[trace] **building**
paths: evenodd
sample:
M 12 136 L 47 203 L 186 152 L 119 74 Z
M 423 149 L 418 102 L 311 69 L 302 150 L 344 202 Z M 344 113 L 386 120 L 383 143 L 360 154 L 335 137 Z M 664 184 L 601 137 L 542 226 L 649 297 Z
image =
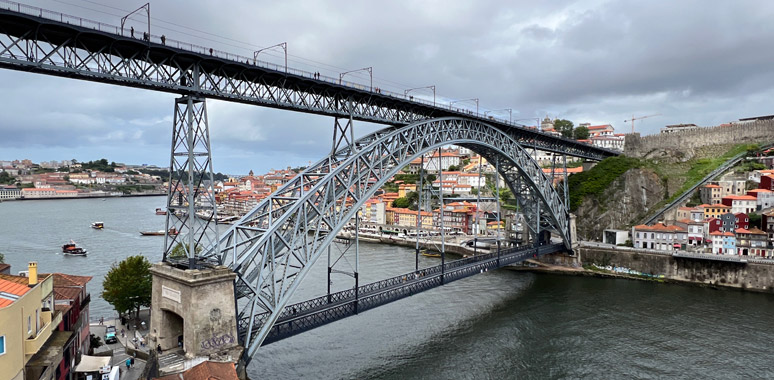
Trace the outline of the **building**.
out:
M 21 189 L 19 189 L 14 186 L 0 186 L 0 201 L 3 200 L 17 199 L 21 198 Z
M 774 174 L 769 174 L 771 175 L 764 175 L 760 177 L 760 182 L 759 187 L 760 189 L 764 189 L 774 191 Z
M 629 235 L 629 231 L 623 230 L 610 229 L 606 229 L 603 233 L 603 243 L 617 245 L 621 245 L 625 244 L 629 239 L 630 241 Z
M 668 125 L 663 128 L 661 128 L 660 133 L 664 134 L 669 133 L 673 133 L 685 131 L 690 131 L 700 129 L 698 128 L 701 128 L 694 124 L 676 124 L 672 125 Z
M 454 151 L 443 150 L 439 157 L 439 152 L 435 151 L 432 155 L 424 158 L 424 170 L 430 173 L 437 173 L 439 169 L 444 171 L 449 170 L 449 167 L 454 166 L 459 166 L 461 161 L 461 155 Z
M 722 194 L 721 187 L 717 185 L 713 184 L 708 184 L 700 188 L 700 199 L 702 203 L 707 204 L 713 204 L 720 203 L 722 198 Z
M 597 147 L 619 151 L 624 151 L 625 145 L 625 134 L 616 134 L 614 135 L 606 135 L 596 136 L 590 137 L 591 144 Z
M 687 244 L 692 246 L 696 246 L 704 244 L 706 238 L 704 234 L 705 229 L 705 225 L 704 221 L 700 220 L 693 220 L 688 218 L 684 218 L 675 222 L 675 225 L 679 226 L 687 231 Z
M 669 250 L 684 249 L 687 244 L 688 239 L 688 235 L 685 229 L 675 225 L 667 226 L 662 223 L 658 223 L 652 226 L 644 225 L 639 225 L 632 227 L 632 236 L 634 240 L 634 247 L 661 250 Z
M 736 240 L 734 232 L 725 232 L 717 231 L 710 234 L 711 240 L 711 249 L 712 253 L 720 255 L 736 255 Z
M 28 268 L 28 277 L 8 275 L 0 275 L 0 379 L 23 380 L 30 379 L 59 380 L 59 374 L 54 367 L 38 365 L 38 354 L 49 350 L 48 342 L 56 328 L 62 321 L 62 314 L 54 309 L 53 276 L 37 275 L 37 262 L 30 262 Z M 61 356 L 54 352 L 55 360 Z
M 757 198 L 753 196 L 747 195 L 732 195 L 728 196 L 724 196 L 721 201 L 721 203 L 727 206 L 730 206 L 730 212 L 735 214 L 740 213 L 746 213 L 748 214 L 756 211 L 757 207 Z
M 770 257 L 770 251 L 768 248 L 767 236 L 765 232 L 757 228 L 746 229 L 740 228 L 735 231 L 737 244 L 737 251 L 739 255 L 747 256 Z
M 720 203 L 710 205 L 705 204 L 698 206 L 704 210 L 704 219 L 713 218 L 719 218 L 723 214 L 730 212 L 731 207 Z
M 747 195 L 752 196 L 756 198 L 756 211 L 759 211 L 773 207 L 774 207 L 774 191 L 769 190 L 765 189 L 754 189 L 747 192 Z

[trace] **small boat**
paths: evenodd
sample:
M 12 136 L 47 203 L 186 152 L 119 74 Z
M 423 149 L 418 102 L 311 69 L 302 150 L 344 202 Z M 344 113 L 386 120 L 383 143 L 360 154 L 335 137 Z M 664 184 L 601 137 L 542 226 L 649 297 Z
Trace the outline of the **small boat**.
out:
M 161 208 L 156 208 L 155 213 L 157 215 L 167 215 L 167 211 Z
M 100 230 L 104 228 L 104 223 L 102 222 L 94 222 L 91 224 L 91 228 L 98 229 Z
M 158 231 L 140 231 L 141 236 L 162 236 L 166 235 L 164 230 L 160 230 Z M 170 228 L 168 232 L 169 235 L 177 235 L 179 232 L 174 228 Z
M 87 255 L 87 251 L 80 247 L 77 247 L 77 244 L 72 240 L 70 240 L 70 242 L 62 246 L 62 251 L 65 255 L 74 256 L 85 256 Z
M 423 250 L 419 253 L 423 256 L 427 257 L 431 257 L 440 258 L 441 256 L 441 254 L 436 252 L 428 252 L 427 250 Z

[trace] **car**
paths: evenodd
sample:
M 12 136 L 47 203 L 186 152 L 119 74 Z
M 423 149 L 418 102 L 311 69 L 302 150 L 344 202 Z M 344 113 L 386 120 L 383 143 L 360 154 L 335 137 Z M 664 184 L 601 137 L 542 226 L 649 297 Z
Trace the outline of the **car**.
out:
M 114 326 L 107 326 L 104 337 L 104 341 L 107 343 L 116 343 L 117 341 L 116 331 L 116 327 Z

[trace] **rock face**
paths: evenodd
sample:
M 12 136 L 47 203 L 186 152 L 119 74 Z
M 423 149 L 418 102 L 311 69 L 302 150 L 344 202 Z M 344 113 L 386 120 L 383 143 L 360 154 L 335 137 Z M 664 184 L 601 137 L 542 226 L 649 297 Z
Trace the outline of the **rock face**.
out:
M 631 225 L 643 217 L 656 204 L 664 199 L 666 195 L 666 189 L 660 177 L 650 169 L 630 169 L 614 181 L 609 188 L 605 190 L 600 197 L 587 197 L 575 212 L 577 219 L 577 229 L 578 237 L 583 240 L 602 240 L 602 234 L 605 229 Z

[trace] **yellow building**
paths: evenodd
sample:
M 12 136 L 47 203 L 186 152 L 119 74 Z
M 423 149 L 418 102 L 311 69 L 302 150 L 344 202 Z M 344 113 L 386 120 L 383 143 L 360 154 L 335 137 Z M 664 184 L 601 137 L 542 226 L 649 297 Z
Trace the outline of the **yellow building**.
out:
M 27 367 L 28 363 L 42 348 L 62 319 L 61 313 L 54 312 L 53 277 L 49 275 L 38 278 L 36 262 L 30 262 L 29 267 L 28 277 L 4 275 L 0 275 L 0 379 L 22 380 L 31 378 L 48 380 L 54 378 L 55 368 Z
M 705 204 L 698 206 L 704 210 L 704 219 L 711 218 L 718 218 L 722 215 L 730 212 L 731 208 L 732 207 L 720 203 L 711 205 Z
M 417 188 L 416 184 L 401 184 L 400 186 L 399 184 L 399 189 L 398 194 L 400 198 L 406 197 L 409 192 L 416 192 L 416 188 Z

